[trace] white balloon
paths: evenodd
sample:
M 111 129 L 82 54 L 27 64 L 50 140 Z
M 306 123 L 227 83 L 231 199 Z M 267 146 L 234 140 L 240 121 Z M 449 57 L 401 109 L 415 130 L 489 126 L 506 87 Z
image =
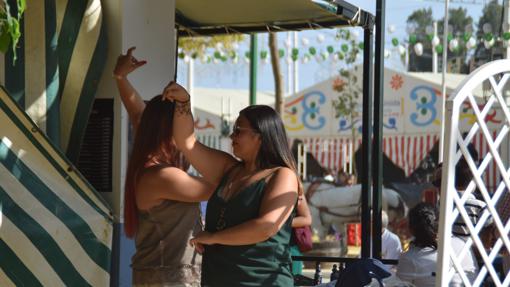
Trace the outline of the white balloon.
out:
M 220 61 L 216 58 L 214 58 L 213 61 L 214 64 L 218 64 L 219 62 Z
M 384 56 L 385 58 L 389 58 L 391 56 L 391 52 L 389 50 L 385 49 L 384 52 Z
M 431 42 L 431 43 L 433 47 L 437 46 L 440 42 L 440 40 L 438 36 L 434 36 Z
M 325 39 L 325 36 L 322 34 L 318 34 L 317 36 L 317 40 L 319 43 L 323 43 Z
M 323 60 L 323 58 L 321 54 L 316 54 L 315 57 L 317 62 L 322 62 Z
M 216 49 L 217 50 L 221 51 L 223 47 L 223 44 L 220 42 L 219 42 L 215 45 Z
M 473 37 L 469 37 L 471 38 L 467 41 L 466 45 L 467 49 L 470 49 L 476 46 L 476 39 Z
M 486 49 L 488 49 L 492 48 L 492 45 L 493 47 L 495 41 L 494 38 L 489 41 L 485 40 L 484 41 L 484 45 Z
M 393 24 L 392 24 L 388 26 L 388 33 L 391 34 L 395 32 L 396 28 L 397 27 Z
M 492 31 L 492 25 L 489 23 L 484 23 L 482 27 L 482 29 L 485 34 L 493 32 Z
M 351 34 L 354 39 L 358 39 L 360 35 L 358 29 L 355 29 L 351 31 Z
M 421 56 L 423 53 L 423 47 L 422 43 L 419 42 L 414 45 L 414 50 L 417 56 Z
M 292 41 L 288 39 L 285 41 L 285 46 L 288 48 L 292 47 Z
M 307 64 L 308 63 L 310 59 L 309 56 L 304 56 L 301 60 L 301 61 L 303 64 Z
M 287 63 L 289 64 L 293 63 L 293 59 L 291 57 L 287 57 Z
M 304 36 L 301 40 L 302 45 L 306 47 L 307 46 L 309 45 L 309 39 L 305 37 Z
M 406 49 L 403 45 L 399 45 L 398 48 L 399 53 L 400 55 L 404 55 L 406 53 Z
M 232 49 L 234 50 L 238 50 L 239 49 L 239 45 L 237 42 L 232 44 Z
M 202 63 L 207 63 L 208 58 L 207 57 L 206 55 L 203 55 L 200 60 L 201 60 Z
M 184 56 L 184 61 L 185 63 L 189 63 L 190 61 L 190 57 L 187 55 Z
M 236 64 L 239 62 L 239 59 L 236 55 L 232 60 L 233 63 Z
M 249 64 L 250 62 L 250 58 L 246 57 L 244 59 L 245 63 Z
M 339 61 L 339 57 L 337 53 L 334 53 L 333 56 L 333 61 L 335 62 Z
M 449 48 L 451 52 L 452 50 L 452 52 L 457 48 L 459 44 L 457 39 L 452 39 L 449 43 Z

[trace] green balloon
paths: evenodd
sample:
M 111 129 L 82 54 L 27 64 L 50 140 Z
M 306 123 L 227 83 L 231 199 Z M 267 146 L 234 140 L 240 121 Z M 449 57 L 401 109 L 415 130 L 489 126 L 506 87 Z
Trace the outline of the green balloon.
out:
M 297 61 L 298 59 L 298 55 L 294 54 L 292 54 L 291 58 L 293 61 Z
M 217 59 L 220 59 L 222 57 L 220 52 L 219 51 L 215 51 L 214 53 L 214 57 Z
M 338 58 L 339 60 L 343 60 L 345 57 L 343 53 L 341 52 L 337 52 Z
M 464 32 L 463 37 L 464 42 L 468 42 L 471 37 L 471 34 L 469 33 L 465 33 Z
M 510 32 L 504 32 L 502 36 L 504 40 L 508 40 L 506 41 L 510 40 Z
M 443 48 L 442 44 L 438 44 L 435 48 L 436 52 L 439 54 L 441 54 L 443 52 Z
M 327 47 L 327 52 L 331 54 L 334 53 L 334 47 L 330 45 L 328 46 Z
M 426 36 L 428 40 L 428 41 L 432 41 L 433 37 L 433 34 L 427 34 L 427 36 Z
M 180 52 L 178 55 L 179 59 L 184 59 L 185 55 L 184 52 Z
M 341 49 L 343 52 L 347 52 L 349 49 L 348 45 L 346 44 L 342 44 Z
M 299 49 L 297 48 L 293 48 L 292 51 L 292 55 L 297 57 L 299 54 Z
M 409 36 L 409 43 L 413 45 L 417 43 L 417 36 L 413 34 Z
M 316 48 L 314 47 L 310 47 L 309 50 L 309 52 L 312 56 L 316 54 Z
M 487 41 L 491 41 L 493 39 L 493 35 L 492 33 L 488 33 L 484 35 L 484 39 Z
M 364 43 L 362 42 L 361 41 L 358 45 L 359 49 L 363 50 L 364 48 Z
M 226 62 L 228 58 L 226 56 L 222 56 L 224 57 L 221 57 L 221 61 L 224 62 Z
M 245 56 L 246 58 L 250 58 L 250 51 L 246 51 L 248 52 L 245 52 Z
M 261 59 L 266 59 L 268 55 L 268 52 L 264 50 L 265 51 L 261 51 L 260 54 Z
M 282 49 L 279 49 L 279 57 L 282 58 L 284 57 L 285 53 L 286 52 Z
M 198 57 L 198 53 L 197 52 L 193 52 L 191 55 L 191 56 L 192 59 L 196 59 Z
M 451 40 L 453 40 L 453 35 L 452 34 L 448 34 L 447 39 L 449 43 Z
M 399 45 L 399 40 L 397 38 L 393 38 L 392 41 L 393 46 L 395 46 L 395 47 Z

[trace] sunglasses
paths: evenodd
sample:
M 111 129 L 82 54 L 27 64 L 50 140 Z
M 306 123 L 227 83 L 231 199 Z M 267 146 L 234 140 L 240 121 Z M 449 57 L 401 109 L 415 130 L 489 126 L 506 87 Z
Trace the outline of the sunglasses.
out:
M 254 129 L 250 128 L 243 128 L 238 126 L 234 126 L 233 129 L 232 134 L 233 136 L 237 136 L 241 134 L 243 130 L 248 130 L 253 132 L 256 133 L 258 132 Z

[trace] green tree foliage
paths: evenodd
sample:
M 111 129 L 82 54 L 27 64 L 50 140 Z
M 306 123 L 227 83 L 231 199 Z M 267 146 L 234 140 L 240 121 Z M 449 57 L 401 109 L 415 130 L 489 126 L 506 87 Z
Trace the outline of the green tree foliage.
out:
M 14 54 L 14 61 L 16 58 L 16 53 L 15 49 L 21 35 L 20 24 L 21 19 L 26 7 L 26 3 L 25 0 L 16 0 L 17 7 L 17 11 L 16 15 L 13 15 L 12 10 L 7 1 L 8 0 L 2 0 L 0 3 L 0 52 L 6 53 L 11 46 Z

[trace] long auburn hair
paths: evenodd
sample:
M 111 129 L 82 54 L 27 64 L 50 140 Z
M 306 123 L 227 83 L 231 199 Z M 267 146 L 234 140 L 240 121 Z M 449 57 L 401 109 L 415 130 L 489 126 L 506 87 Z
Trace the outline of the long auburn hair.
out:
M 239 115 L 245 117 L 248 121 L 250 125 L 261 137 L 261 146 L 256 159 L 258 167 L 264 169 L 272 168 L 280 166 L 289 168 L 295 172 L 298 179 L 298 195 L 304 194 L 302 184 L 297 175 L 297 165 L 290 149 L 287 135 L 282 121 L 280 116 L 272 107 L 265 105 L 253 105 L 247 107 L 240 111 Z
M 126 173 L 124 203 L 124 229 L 127 237 L 133 237 L 136 233 L 138 225 L 138 211 L 136 203 L 136 189 L 140 178 L 144 170 L 152 166 L 163 165 L 174 166 L 186 170 L 189 165 L 184 159 L 182 155 L 177 149 L 172 140 L 173 128 L 173 118 L 175 107 L 175 103 L 168 101 L 162 101 L 162 96 L 160 95 L 154 97 L 147 103 L 139 123 L 136 133 Z

